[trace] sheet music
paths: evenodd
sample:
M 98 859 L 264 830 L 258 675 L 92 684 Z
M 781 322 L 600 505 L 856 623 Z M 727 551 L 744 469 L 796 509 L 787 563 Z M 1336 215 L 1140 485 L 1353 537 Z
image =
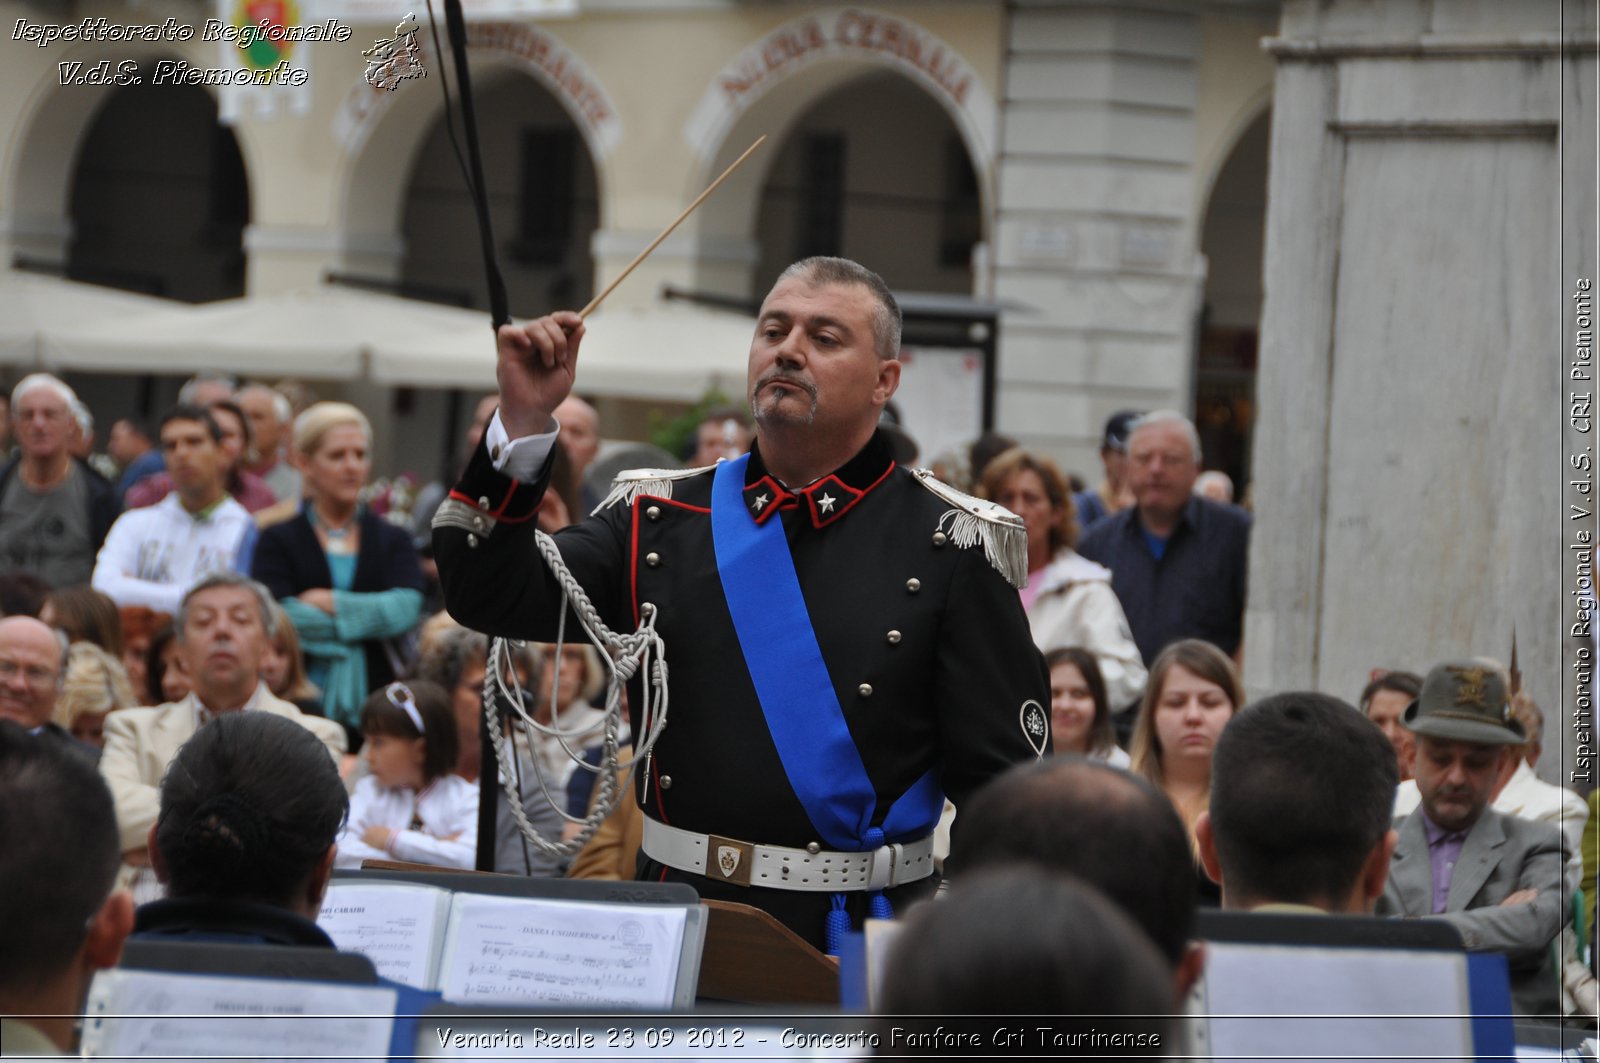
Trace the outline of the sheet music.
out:
M 450 895 L 434 888 L 391 884 L 347 884 L 337 880 L 329 886 L 317 922 L 340 949 L 360 953 L 372 960 L 380 976 L 421 990 L 434 988 L 438 952 Z
M 1467 1060 L 1474 1059 L 1470 1019 L 1457 1017 L 1470 1014 L 1465 957 L 1460 953 L 1296 946 L 1291 947 L 1212 942 L 1207 944 L 1205 1006 L 1211 1058 L 1221 1063 L 1238 1058 L 1290 1058 L 1313 1050 L 1307 1046 L 1337 1045 L 1342 1056 L 1374 1060 L 1400 1060 L 1420 1057 Z
M 681 906 L 600 904 L 457 894 L 439 987 L 445 1000 L 454 1003 L 551 1003 L 670 1008 L 672 1006 L 687 916 Z
M 138 970 L 107 970 L 97 974 L 88 1001 L 83 1044 L 86 1055 L 155 1059 L 235 1059 L 290 1060 L 321 1056 L 380 1061 L 387 1059 L 397 995 L 393 989 L 320 982 L 188 975 Z

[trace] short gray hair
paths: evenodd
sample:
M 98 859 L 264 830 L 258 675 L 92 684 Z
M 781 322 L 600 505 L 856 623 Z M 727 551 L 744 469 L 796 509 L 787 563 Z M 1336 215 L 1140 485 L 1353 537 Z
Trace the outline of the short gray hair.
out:
M 1144 428 L 1168 424 L 1178 426 L 1189 442 L 1195 464 L 1199 465 L 1202 460 L 1201 442 L 1196 427 L 1190 419 L 1175 410 L 1161 409 L 1144 414 L 1133 422 L 1129 429 L 1127 438 L 1130 451 L 1134 436 Z
M 202 385 L 212 383 L 224 385 L 231 394 L 237 389 L 237 379 L 231 375 L 211 372 L 202 372 L 194 375 L 181 386 L 176 400 L 181 404 L 200 405 L 195 400 L 195 396 Z
M 80 400 L 75 398 L 69 405 L 69 409 L 81 432 L 86 437 L 92 434 L 94 427 L 94 420 L 91 410 Z
M 286 426 L 290 425 L 294 419 L 293 408 L 288 398 L 274 388 L 264 383 L 255 382 L 240 388 L 235 395 L 235 402 L 244 394 L 257 391 L 266 393 L 271 398 L 274 416 L 279 423 Z
M 183 642 L 192 601 L 199 593 L 219 587 L 242 587 L 251 591 L 257 599 L 263 630 L 268 638 L 275 637 L 277 630 L 277 620 L 273 610 L 276 601 L 264 585 L 244 574 L 232 571 L 220 571 L 204 577 L 185 593 L 174 621 L 177 640 Z
M 45 389 L 52 391 L 67 407 L 70 413 L 79 401 L 73 389 L 58 377 L 48 373 L 38 372 L 23 377 L 14 387 L 11 394 L 11 402 L 14 407 L 25 394 L 34 390 Z
M 814 256 L 796 262 L 785 269 L 778 279 L 778 283 L 793 278 L 814 285 L 860 286 L 866 288 L 877 304 L 873 316 L 874 345 L 880 360 L 892 360 L 898 357 L 901 343 L 903 315 L 892 293 L 880 275 L 849 259 L 827 256 Z

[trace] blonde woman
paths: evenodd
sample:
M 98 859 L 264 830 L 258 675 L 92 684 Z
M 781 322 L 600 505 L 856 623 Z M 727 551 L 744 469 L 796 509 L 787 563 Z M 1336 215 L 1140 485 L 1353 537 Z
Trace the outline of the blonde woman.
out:
M 364 413 L 350 404 L 325 402 L 311 406 L 295 420 L 292 455 L 303 476 L 305 500 L 297 517 L 263 530 L 255 552 L 252 573 L 283 605 L 300 638 L 310 680 L 322 690 L 325 715 L 345 725 L 352 752 L 360 747 L 359 711 L 369 692 L 395 680 L 404 656 L 402 639 L 416 627 L 422 606 L 424 581 L 415 550 L 407 531 L 383 520 L 361 504 L 361 493 L 371 473 L 371 427 Z
M 1154 661 L 1130 741 L 1131 770 L 1144 777 L 1170 798 L 1194 843 L 1194 823 L 1209 804 L 1212 754 L 1217 738 L 1244 701 L 1242 685 L 1233 661 L 1212 643 L 1191 639 L 1169 644 Z M 1201 902 L 1217 903 L 1219 894 L 1214 884 L 1199 874 Z
M 110 712 L 139 704 L 120 661 L 98 645 L 87 641 L 73 643 L 69 648 L 64 682 L 51 719 L 79 740 L 102 749 L 104 720 Z
M 274 631 L 262 656 L 260 667 L 260 677 L 272 694 L 297 706 L 302 712 L 319 716 L 324 715 L 319 688 L 309 680 L 305 669 L 303 655 L 295 628 L 281 604 L 274 602 L 272 608 L 275 624 Z

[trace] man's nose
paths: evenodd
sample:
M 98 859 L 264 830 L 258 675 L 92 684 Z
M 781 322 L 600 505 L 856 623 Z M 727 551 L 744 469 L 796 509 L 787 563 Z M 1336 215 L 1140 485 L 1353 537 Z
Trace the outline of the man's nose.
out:
M 776 353 L 779 363 L 796 367 L 804 363 L 805 357 L 804 346 L 801 341 L 803 333 L 799 327 L 795 327 L 786 334 L 779 345 Z

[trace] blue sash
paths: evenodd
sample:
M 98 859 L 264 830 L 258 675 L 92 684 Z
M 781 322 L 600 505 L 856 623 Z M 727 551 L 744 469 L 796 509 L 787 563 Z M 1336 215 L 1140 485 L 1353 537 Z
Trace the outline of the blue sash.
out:
M 747 455 L 718 464 L 714 476 L 711 511 L 714 547 L 721 584 L 749 673 L 788 780 L 825 845 L 838 851 L 869 851 L 887 843 L 925 837 L 936 825 L 944 803 L 936 768 L 928 771 L 891 806 L 880 828 L 871 825 L 876 811 L 876 793 L 847 726 L 812 625 L 794 567 L 780 517 L 758 524 L 749 514 L 743 495 Z

